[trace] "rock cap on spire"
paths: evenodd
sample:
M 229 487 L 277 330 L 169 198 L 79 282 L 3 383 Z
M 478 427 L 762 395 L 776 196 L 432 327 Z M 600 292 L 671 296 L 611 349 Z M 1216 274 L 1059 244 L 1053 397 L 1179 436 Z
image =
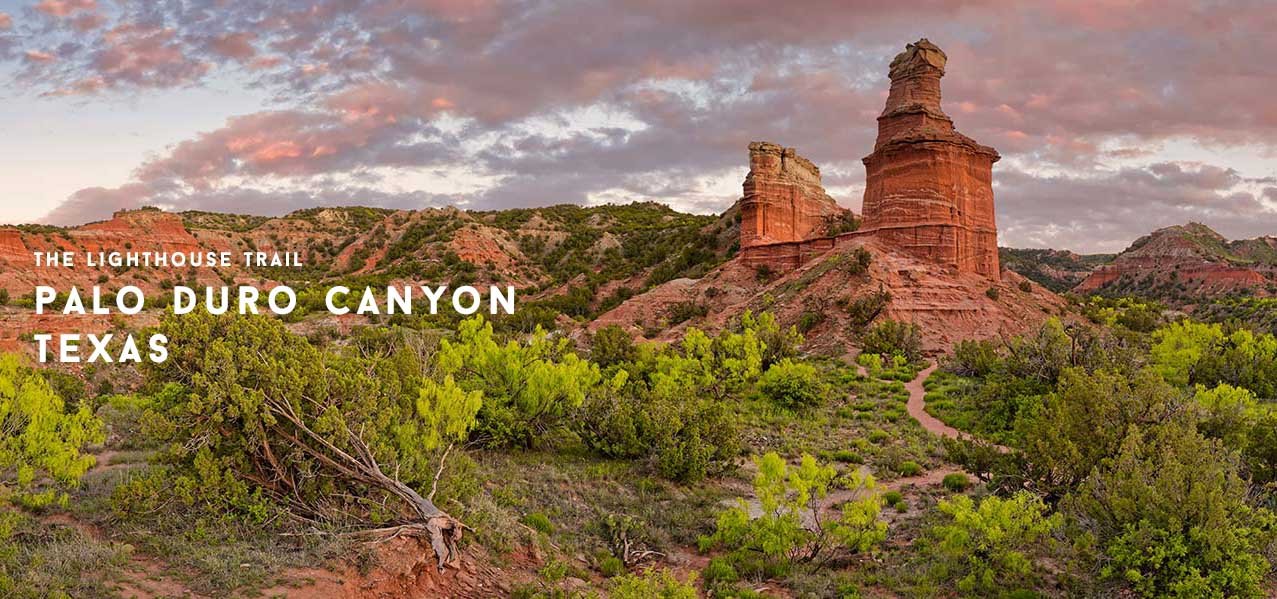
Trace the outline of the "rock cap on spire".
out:
M 897 55 L 890 64 L 889 76 L 893 81 L 899 79 L 934 69 L 943 75 L 948 56 L 937 46 L 924 37 L 916 42 L 907 45 L 905 51 Z

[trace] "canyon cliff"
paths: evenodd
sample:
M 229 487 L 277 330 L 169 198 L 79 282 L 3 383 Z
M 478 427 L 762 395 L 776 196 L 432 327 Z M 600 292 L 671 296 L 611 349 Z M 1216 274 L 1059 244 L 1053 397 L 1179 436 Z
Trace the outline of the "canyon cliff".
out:
M 743 185 L 743 197 L 740 203 L 741 217 L 740 246 L 744 248 L 787 242 L 796 242 L 824 236 L 829 219 L 844 211 L 822 188 L 819 168 L 798 154 L 794 148 L 785 148 L 769 142 L 754 142 L 749 145 L 750 170 Z
M 1159 229 L 1137 240 L 1109 263 L 1095 269 L 1072 290 L 1079 294 L 1131 295 L 1164 300 L 1173 305 L 1183 306 L 1211 296 L 1238 294 L 1261 296 L 1272 295 L 1277 288 L 1277 238 L 1265 237 L 1231 241 L 1199 222 Z

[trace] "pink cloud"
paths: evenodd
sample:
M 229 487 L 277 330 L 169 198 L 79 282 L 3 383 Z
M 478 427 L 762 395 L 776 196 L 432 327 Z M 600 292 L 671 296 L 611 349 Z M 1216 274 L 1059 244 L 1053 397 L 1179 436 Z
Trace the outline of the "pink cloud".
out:
M 1169 138 L 1194 138 L 1204 143 L 1273 146 L 1277 135 L 1277 64 L 1257 57 L 1277 54 L 1277 12 L 1251 0 L 1210 7 L 1186 0 L 1013 3 L 939 0 L 904 5 L 863 0 L 798 0 L 778 18 L 774 0 L 615 0 L 531 7 L 519 2 L 444 0 L 376 0 L 321 2 L 300 11 L 264 0 L 191 0 L 180 9 L 161 3 L 153 13 L 121 12 L 107 26 L 78 33 L 69 18 L 48 24 L 53 32 L 10 43 L 9 59 L 21 62 L 27 88 L 68 94 L 119 93 L 194 85 L 222 68 L 219 84 L 243 75 L 278 102 L 273 110 L 233 118 L 216 130 L 193 135 L 138 167 L 138 182 L 195 189 L 193 199 L 245 176 L 288 179 L 362 176 L 381 167 L 429 161 L 420 139 L 435 139 L 444 112 L 464 122 L 463 139 L 494 139 L 493 146 L 463 159 L 520 183 L 484 194 L 491 207 L 581 198 L 598 189 L 643 189 L 661 199 L 679 199 L 679 181 L 740 166 L 741 143 L 763 137 L 798 147 L 843 182 L 863 175 L 858 161 L 872 146 L 874 122 L 886 96 L 886 64 L 904 43 L 926 34 L 950 55 L 944 103 L 961 131 L 1017 160 L 1101 180 L 1121 157 L 1143 156 Z M 606 122 L 588 130 L 562 116 L 598 106 L 641 124 L 641 131 Z M 44 0 L 50 10 L 97 17 L 81 0 Z M 527 132 L 527 120 L 564 122 L 566 134 Z M 50 63 L 24 57 L 23 51 L 43 52 L 58 59 Z
M 138 207 L 141 201 L 149 195 L 151 190 L 148 186 L 138 183 L 131 183 L 117 188 L 90 187 L 77 191 L 45 217 L 45 221 L 68 224 L 82 224 L 91 218 L 106 218 L 118 210 Z
M 214 52 L 221 56 L 241 62 L 248 62 L 256 56 L 256 50 L 253 44 L 256 37 L 253 33 L 239 32 L 219 36 L 210 41 L 210 46 Z
M 85 33 L 100 28 L 108 20 L 104 16 L 94 12 L 83 12 L 69 17 L 69 22 L 72 28 L 78 32 Z
M 39 63 L 50 63 L 57 60 L 56 56 L 47 52 L 35 50 L 27 50 L 25 53 L 25 57 L 28 62 Z
M 393 120 L 377 119 L 343 119 L 339 114 L 285 110 L 265 112 L 230 118 L 223 128 L 201 134 L 170 149 L 167 155 L 148 161 L 138 168 L 135 176 L 141 181 L 176 180 L 196 188 L 209 188 L 223 178 L 233 175 L 278 176 L 310 176 L 343 167 L 343 161 L 364 150 L 374 141 L 392 132 Z
M 97 8 L 96 0 L 42 0 L 35 7 L 36 10 L 51 16 L 58 17 L 66 17 L 81 11 L 90 11 Z
M 202 76 L 211 67 L 208 63 L 187 56 L 184 47 L 176 40 L 176 30 L 133 25 L 122 25 L 113 28 L 103 35 L 105 46 L 94 56 L 93 65 L 98 75 L 109 85 L 125 83 L 147 87 L 166 87 L 192 81 Z
M 12 28 L 12 17 L 8 14 L 0 11 L 0 30 L 7 30 Z

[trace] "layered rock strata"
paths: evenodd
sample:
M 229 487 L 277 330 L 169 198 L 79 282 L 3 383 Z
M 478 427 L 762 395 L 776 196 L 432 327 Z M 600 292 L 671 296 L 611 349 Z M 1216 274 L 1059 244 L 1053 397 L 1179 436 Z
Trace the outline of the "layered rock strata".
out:
M 997 152 L 957 132 L 951 119 L 942 111 L 940 82 L 948 58 L 938 47 L 923 38 L 893 59 L 890 69 L 891 89 L 883 112 L 878 119 L 878 134 L 873 153 L 863 159 L 867 171 L 861 230 L 833 238 L 824 236 L 823 223 L 839 210 L 820 185 L 819 170 L 792 150 L 768 143 L 750 143 L 750 172 L 745 181 L 741 210 L 741 258 L 746 264 L 784 270 L 795 268 L 822 252 L 854 238 L 874 237 L 886 245 L 949 271 L 976 274 L 998 281 L 1000 274 L 992 183 L 992 165 L 1000 158 Z
M 799 241 L 823 236 L 828 219 L 844 211 L 822 188 L 819 169 L 812 162 L 797 154 L 795 148 L 787 148 L 768 142 L 754 142 L 749 144 L 750 170 L 743 184 L 743 198 L 740 203 L 741 215 L 740 245 L 742 249 L 756 246 Z
M 873 153 L 863 159 L 867 176 L 863 207 L 863 231 L 916 257 L 963 272 L 975 273 L 997 280 L 1000 275 L 992 183 L 992 165 L 1000 158 L 997 152 L 957 132 L 951 119 L 941 109 L 940 78 L 944 75 L 947 58 L 944 52 L 924 38 L 909 46 L 891 62 L 890 70 L 891 88 L 884 111 L 878 118 L 878 136 Z

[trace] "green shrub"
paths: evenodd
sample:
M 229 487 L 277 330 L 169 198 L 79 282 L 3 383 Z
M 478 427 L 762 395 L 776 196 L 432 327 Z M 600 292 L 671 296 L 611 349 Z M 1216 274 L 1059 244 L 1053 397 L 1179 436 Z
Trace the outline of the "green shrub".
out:
M 566 578 L 572 573 L 572 569 L 570 565 L 564 562 L 554 559 L 550 559 L 538 572 L 539 576 L 547 582 L 554 583 L 562 580 Z
M 465 439 L 487 399 L 482 391 L 461 389 L 453 377 L 443 375 L 441 381 L 420 378 L 425 366 L 415 348 L 405 342 L 375 359 L 353 352 L 336 354 L 317 349 L 273 318 L 230 315 L 216 316 L 201 313 L 163 319 L 158 331 L 185 343 L 171 348 L 167 362 L 146 365 L 150 386 L 176 381 L 186 391 L 157 398 L 156 413 L 166 419 L 172 433 L 170 462 L 176 467 L 171 493 L 186 506 L 205 506 L 260 524 L 275 516 L 273 497 L 286 497 L 288 509 L 322 521 L 378 525 L 395 509 L 406 517 L 456 522 L 413 488 L 432 481 L 444 446 Z M 444 559 L 449 558 L 452 545 L 444 529 L 431 534 Z M 482 370 L 488 365 L 481 359 L 461 362 Z M 437 370 L 448 370 L 448 364 L 435 364 Z
M 895 490 L 891 490 L 883 493 L 883 502 L 888 505 L 894 505 L 902 501 L 903 497 L 902 492 Z
M 1022 491 L 1007 500 L 991 495 L 976 505 L 970 497 L 963 495 L 940 501 L 938 509 L 945 519 L 926 531 L 927 541 L 922 549 L 923 555 L 930 563 L 929 577 L 938 582 L 951 584 L 963 595 L 996 596 L 1008 591 L 1031 587 L 1035 580 L 1035 569 L 1032 552 L 1043 550 L 1042 542 L 1061 526 L 1063 518 L 1058 514 L 1048 516 L 1048 508 L 1041 500 L 1029 492 Z
M 0 502 L 11 500 L 28 506 L 41 507 L 57 502 L 65 504 L 69 497 L 60 488 L 76 485 L 81 477 L 95 462 L 95 458 L 82 451 L 87 444 L 101 442 L 104 438 L 102 423 L 91 412 L 89 406 L 81 405 L 73 411 L 68 411 L 62 398 L 57 395 L 44 377 L 22 364 L 22 358 L 13 354 L 0 354 Z
M 815 406 L 823 402 L 826 391 L 817 371 L 813 366 L 803 363 L 795 363 L 787 358 L 770 367 L 759 380 L 759 389 L 770 401 L 787 408 L 797 408 Z
M 898 465 L 897 472 L 903 476 L 910 477 L 919 475 L 923 470 L 920 464 L 914 461 L 906 461 Z
M 695 482 L 732 467 L 742 448 L 740 423 L 734 413 L 723 402 L 693 396 L 668 396 L 655 394 L 636 385 L 617 395 L 599 395 L 583 406 L 574 420 L 574 429 L 589 448 L 604 456 L 619 458 L 650 458 L 663 477 L 680 482 Z
M 921 331 L 917 324 L 905 323 L 892 320 L 886 320 L 870 328 L 864 335 L 861 340 L 863 352 L 888 356 L 893 355 L 900 355 L 912 362 L 922 360 L 922 344 Z
M 772 312 L 762 312 L 755 316 L 752 311 L 747 311 L 740 317 L 739 326 L 733 333 L 744 335 L 752 334 L 761 345 L 761 366 L 768 367 L 787 358 L 795 358 L 798 354 L 798 349 L 805 340 L 796 327 L 782 328 Z M 731 339 L 724 337 L 724 342 Z
M 841 449 L 833 452 L 830 457 L 835 461 L 843 463 L 863 464 L 864 460 L 863 456 L 854 451 L 846 449 Z
M 996 346 L 990 340 L 965 340 L 957 343 L 954 347 L 953 354 L 944 361 L 945 370 L 963 376 L 983 377 L 993 372 L 998 366 L 1000 362 Z
M 865 274 L 872 262 L 873 256 L 871 252 L 863 247 L 858 247 L 845 255 L 844 269 L 849 275 L 857 276 Z
M 801 314 L 796 325 L 798 331 L 805 334 L 824 322 L 826 318 L 824 312 L 808 310 Z
M 762 515 L 753 519 L 748 503 L 740 499 L 737 506 L 719 513 L 714 534 L 700 538 L 701 550 L 723 547 L 741 575 L 783 575 L 799 564 L 821 564 L 840 553 L 863 553 L 871 550 L 886 539 L 886 523 L 879 519 L 881 505 L 874 479 L 855 470 L 849 474 L 849 488 L 857 492 L 858 497 L 843 504 L 841 515 L 832 521 L 818 520 L 814 526 L 805 526 L 800 514 L 821 508 L 821 500 L 826 497 L 837 474 L 833 466 L 821 466 L 809 455 L 804 455 L 799 466 L 791 467 L 773 451 L 755 460 L 759 472 L 754 481 L 754 496 L 759 498 Z
M 999 299 L 1000 294 L 999 290 L 995 287 L 990 287 L 985 292 L 986 296 L 995 301 Z
M 566 418 L 590 396 L 609 393 L 612 382 L 604 380 L 598 367 L 572 353 L 569 340 L 564 337 L 552 339 L 543 331 L 537 331 L 524 343 L 503 343 L 481 316 L 461 321 L 455 338 L 442 340 L 435 356 L 437 377 L 445 381 L 454 381 L 457 388 L 481 394 L 481 405 L 472 439 L 489 447 L 531 447 L 541 438 L 565 425 Z
M 1063 502 L 1061 507 L 1077 517 L 1088 534 L 1093 535 L 1104 555 L 1096 560 L 1102 579 L 1124 582 L 1141 597 L 1264 597 L 1265 578 L 1271 571 L 1269 561 L 1277 528 L 1277 517 L 1268 509 L 1248 504 L 1249 482 L 1238 473 L 1237 455 L 1216 440 L 1204 438 L 1190 422 L 1170 420 L 1128 434 L 1114 456 L 1099 463 L 1089 478 Z
M 590 359 L 595 363 L 603 367 L 634 360 L 637 355 L 637 348 L 630 334 L 618 325 L 609 325 L 601 328 L 592 335 L 590 341 Z
M 689 300 L 671 305 L 667 311 L 667 317 L 670 325 L 676 325 L 692 319 L 703 317 L 708 314 L 708 307 L 693 300 Z
M 615 577 L 621 574 L 625 571 L 625 566 L 621 559 L 610 555 L 599 561 L 599 570 L 601 574 L 608 578 Z
M 610 597 L 614 599 L 698 599 L 699 595 L 695 584 L 697 575 L 689 574 L 687 581 L 680 581 L 668 570 L 650 569 L 641 574 L 620 576 L 613 579 Z
M 879 444 L 886 440 L 891 436 L 885 430 L 879 429 L 870 430 L 867 436 L 868 440 L 872 443 Z
M 899 513 L 903 513 L 908 511 L 908 503 L 902 499 L 902 500 L 896 502 L 891 506 Z
M 856 361 L 859 365 L 863 366 L 870 377 L 877 377 L 883 369 L 884 365 L 883 359 L 881 355 L 872 353 L 862 353 L 857 356 Z
M 644 522 L 630 515 L 608 513 L 599 519 L 595 528 L 597 533 L 604 541 L 611 555 L 620 560 L 623 566 L 633 565 L 645 546 L 648 527 Z M 640 489 L 647 486 L 640 483 Z
M 725 584 L 736 583 L 739 579 L 739 575 L 736 569 L 728 559 L 720 556 L 712 558 L 702 572 L 706 585 L 709 587 Z
M 970 479 L 963 473 L 958 472 L 949 474 L 944 477 L 942 481 L 942 486 L 947 489 L 953 492 L 961 492 L 967 489 L 970 485 Z
M 547 535 L 553 533 L 553 525 L 546 514 L 538 512 L 533 512 L 524 516 L 522 520 L 523 524 L 540 533 Z
M 848 314 L 848 320 L 851 327 L 856 330 L 862 329 L 871 323 L 891 301 L 892 295 L 881 286 L 879 290 L 844 300 L 843 304 Z
M 574 430 L 590 449 L 611 457 L 651 457 L 664 477 L 683 482 L 692 482 L 732 467 L 742 448 L 738 418 L 728 401 L 757 381 L 769 350 L 762 338 L 788 337 L 789 333 L 780 332 L 769 313 L 755 319 L 749 314 L 741 317 L 741 329 L 721 332 L 715 339 L 691 327 L 678 347 L 644 347 L 637 361 L 615 376 L 612 388 L 587 402 L 573 420 Z

